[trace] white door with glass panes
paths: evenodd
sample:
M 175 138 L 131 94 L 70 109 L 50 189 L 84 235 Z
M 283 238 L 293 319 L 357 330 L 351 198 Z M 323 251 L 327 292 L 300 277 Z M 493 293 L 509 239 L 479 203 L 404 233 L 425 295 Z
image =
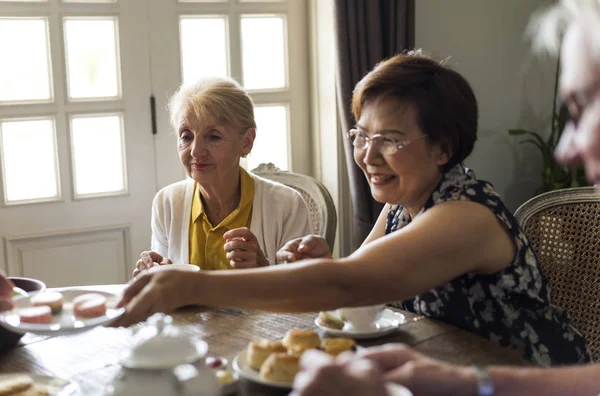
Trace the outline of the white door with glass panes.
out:
M 255 115 L 257 123 L 257 135 L 252 152 L 241 164 L 250 170 L 262 162 L 271 162 L 281 169 L 311 174 L 309 119 L 308 106 L 308 9 L 306 0 L 224 0 L 220 1 L 186 0 L 150 0 L 150 29 L 152 84 L 156 102 L 156 126 L 157 179 L 159 188 L 182 179 L 185 174 L 176 152 L 176 138 L 170 125 L 166 109 L 169 98 L 182 82 L 188 83 L 207 76 L 229 76 L 241 83 L 249 92 L 255 104 Z
M 146 0 L 64 0 L 12 1 L 0 0 L 0 240 L 0 267 L 10 275 L 39 278 L 50 286 L 119 283 L 129 279 L 137 254 L 149 246 L 151 201 L 156 191 L 156 167 L 150 112 L 151 84 Z

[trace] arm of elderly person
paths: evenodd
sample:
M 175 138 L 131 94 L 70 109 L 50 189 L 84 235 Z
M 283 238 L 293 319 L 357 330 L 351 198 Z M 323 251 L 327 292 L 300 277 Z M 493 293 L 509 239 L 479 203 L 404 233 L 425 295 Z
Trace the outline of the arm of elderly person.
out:
M 493 273 L 507 266 L 513 259 L 515 246 L 507 232 L 490 210 L 479 204 L 463 201 L 454 201 L 440 204 L 420 215 L 407 227 L 366 244 L 349 257 L 342 259 L 323 259 L 307 260 L 292 266 L 279 266 L 250 270 L 207 272 L 182 275 L 173 270 L 143 275 L 127 289 L 121 305 L 127 304 L 127 313 L 118 324 L 124 325 L 134 323 L 155 312 L 168 312 L 180 306 L 194 303 L 202 305 L 249 308 L 288 312 L 300 312 L 333 309 L 343 306 L 359 306 L 406 299 L 442 284 L 462 274 L 470 272 Z M 171 295 L 176 288 L 177 299 L 164 299 L 163 295 Z
M 402 384 L 406 386 L 416 394 L 444 394 L 477 395 L 476 389 L 477 375 L 472 367 L 454 365 L 427 357 L 403 345 L 388 345 L 381 347 L 370 348 L 358 358 L 367 359 L 375 363 L 381 371 L 385 380 Z M 597 396 L 600 391 L 600 364 L 555 368 L 517 368 L 494 366 L 487 368 L 494 387 L 496 396 L 525 396 L 537 394 L 546 395 Z

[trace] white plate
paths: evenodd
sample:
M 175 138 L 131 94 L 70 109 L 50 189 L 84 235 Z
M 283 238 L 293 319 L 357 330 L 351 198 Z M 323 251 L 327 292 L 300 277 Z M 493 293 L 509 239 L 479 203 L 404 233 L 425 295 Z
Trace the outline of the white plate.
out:
M 14 374 L 0 374 L 0 381 L 19 375 L 25 375 L 30 377 L 36 384 L 45 386 L 48 390 L 51 396 L 69 396 L 79 394 L 80 389 L 77 383 L 65 380 L 60 378 L 26 373 L 16 373 Z
M 291 389 L 293 383 L 277 382 L 266 380 L 260 377 L 258 371 L 253 369 L 247 364 L 246 357 L 246 349 L 235 356 L 232 363 L 232 367 L 234 371 L 241 377 L 246 379 L 263 385 L 284 389 Z
M 14 308 L 10 311 L 0 312 L 0 325 L 11 331 L 19 333 L 31 333 L 41 335 L 65 335 L 88 331 L 94 327 L 107 324 L 119 317 L 125 312 L 124 308 L 115 308 L 120 299 L 119 295 L 106 292 L 87 289 L 77 289 L 70 288 L 66 289 L 50 289 L 59 292 L 63 295 L 63 308 L 61 313 L 52 317 L 52 322 L 48 324 L 41 324 L 21 323 L 18 314 L 19 309 L 31 306 L 30 297 L 13 300 Z M 77 296 L 90 293 L 96 293 L 104 295 L 107 299 L 107 310 L 105 315 L 94 318 L 85 318 L 74 315 L 72 302 Z
M 331 328 L 322 324 L 318 317 L 315 320 L 316 326 L 328 334 L 335 336 L 357 339 L 365 339 L 381 337 L 395 332 L 400 326 L 406 322 L 406 318 L 402 313 L 386 308 L 383 311 L 380 319 L 375 323 L 374 329 L 364 330 L 358 330 L 353 328 L 347 323 L 345 324 L 343 329 L 337 329 Z M 330 311 L 329 314 L 339 317 L 336 311 Z

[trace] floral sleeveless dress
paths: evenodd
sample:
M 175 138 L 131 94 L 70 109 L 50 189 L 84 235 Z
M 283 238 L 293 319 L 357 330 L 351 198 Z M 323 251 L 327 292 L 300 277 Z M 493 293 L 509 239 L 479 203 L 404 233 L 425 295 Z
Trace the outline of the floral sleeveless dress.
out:
M 570 323 L 567 313 L 552 304 L 549 284 L 541 269 L 536 256 L 527 238 L 490 183 L 477 180 L 473 172 L 459 164 L 446 173 L 434 192 L 420 212 L 421 213 L 442 202 L 461 200 L 476 202 L 489 208 L 512 235 L 517 248 L 514 260 L 507 268 L 493 274 L 466 273 L 440 286 L 394 305 L 412 312 L 446 322 L 489 339 L 504 347 L 518 350 L 528 359 L 541 366 L 561 365 L 592 362 L 593 358 L 584 338 Z M 393 206 L 387 215 L 386 235 L 409 225 L 411 221 L 410 215 L 399 206 Z

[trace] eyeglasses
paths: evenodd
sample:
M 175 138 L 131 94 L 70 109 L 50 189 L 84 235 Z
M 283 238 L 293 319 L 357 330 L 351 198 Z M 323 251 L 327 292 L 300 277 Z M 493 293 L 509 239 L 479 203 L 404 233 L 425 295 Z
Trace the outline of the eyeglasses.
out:
M 365 133 L 361 132 L 357 129 L 353 128 L 347 132 L 347 136 L 351 141 L 353 145 L 356 149 L 363 150 L 367 149 L 372 141 L 375 146 L 382 155 L 394 155 L 399 149 L 403 148 L 413 142 L 422 138 L 427 137 L 427 135 L 421 135 L 413 139 L 400 141 L 389 137 L 386 137 L 380 134 L 376 134 L 369 138 Z

